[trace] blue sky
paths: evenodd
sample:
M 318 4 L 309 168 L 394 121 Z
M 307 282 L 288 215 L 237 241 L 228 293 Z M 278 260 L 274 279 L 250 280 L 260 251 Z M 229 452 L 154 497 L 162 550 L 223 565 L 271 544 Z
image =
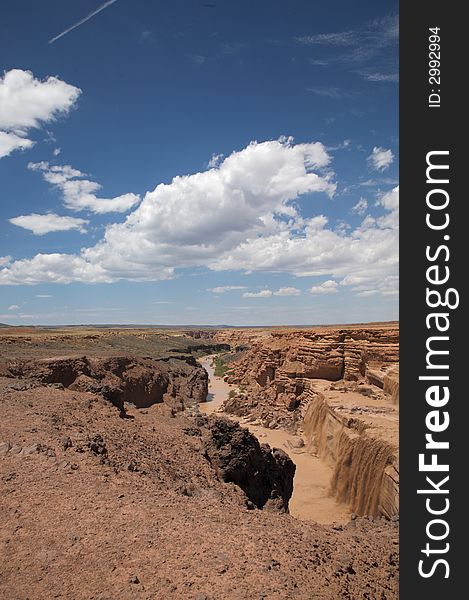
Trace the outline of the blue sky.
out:
M 13 324 L 118 323 L 265 325 L 363 322 L 398 318 L 398 163 L 397 2 L 225 1 L 94 1 L 27 0 L 2 5 L 0 12 L 0 182 L 1 186 L 0 321 Z

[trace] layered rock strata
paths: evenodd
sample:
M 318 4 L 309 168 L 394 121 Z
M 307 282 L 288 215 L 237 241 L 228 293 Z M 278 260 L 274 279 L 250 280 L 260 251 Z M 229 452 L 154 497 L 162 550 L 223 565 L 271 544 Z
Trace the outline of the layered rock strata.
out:
M 284 427 L 289 426 L 295 428 L 305 414 L 307 393 L 316 378 L 332 381 L 369 382 L 382 388 L 383 392 L 392 394 L 393 402 L 398 402 L 398 329 L 393 327 L 380 329 L 321 330 L 309 330 L 273 332 L 250 340 L 250 349 L 234 362 L 229 364 L 230 368 L 225 380 L 236 387 L 225 406 L 225 411 L 239 416 L 253 414 L 265 424 L 272 422 Z
M 398 327 L 376 328 L 363 328 L 287 331 L 274 332 L 250 340 L 250 349 L 231 364 L 225 379 L 234 387 L 224 405 L 225 412 L 246 417 L 268 428 L 283 428 L 293 432 L 304 432 L 309 449 L 331 464 L 334 469 L 330 491 L 338 500 L 349 505 L 356 514 L 392 517 L 398 513 L 399 483 L 397 422 L 397 408 L 399 396 L 398 343 Z
M 376 516 L 380 515 L 391 518 L 399 513 L 399 474 L 397 440 L 397 430 L 394 435 L 382 435 L 373 416 L 359 417 L 352 409 L 341 406 L 330 406 L 322 393 L 311 393 L 303 424 L 305 439 L 309 450 L 328 462 L 334 469 L 329 492 L 341 502 L 348 504 L 356 514 Z

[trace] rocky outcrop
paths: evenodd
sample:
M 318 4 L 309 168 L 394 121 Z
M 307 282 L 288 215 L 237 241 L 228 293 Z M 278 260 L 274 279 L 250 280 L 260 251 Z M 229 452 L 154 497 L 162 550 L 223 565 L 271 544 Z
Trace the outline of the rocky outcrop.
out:
M 397 365 L 387 370 L 383 379 L 383 387 L 384 391 L 391 395 L 393 404 L 399 404 L 399 366 Z
M 391 368 L 398 363 L 398 327 L 384 327 L 383 328 L 311 329 L 276 331 L 249 340 L 250 349 L 243 353 L 240 359 L 230 364 L 230 369 L 225 378 L 228 383 L 239 386 L 225 406 L 225 411 L 240 415 L 253 413 L 263 421 L 279 420 L 281 424 L 294 423 L 299 417 L 294 413 L 305 406 L 306 393 L 317 378 L 332 381 L 364 381 L 367 374 L 370 382 L 387 391 L 391 389 L 390 383 L 384 388 L 385 373 L 394 373 Z
M 399 365 L 394 365 L 388 368 L 383 367 L 379 370 L 370 368 L 366 370 L 366 378 L 367 382 L 379 387 L 385 391 L 392 398 L 392 403 L 397 405 L 399 402 Z
M 132 403 L 139 408 L 145 408 L 157 403 L 164 402 L 176 410 L 182 410 L 187 406 L 205 401 L 208 389 L 208 376 L 204 369 L 191 357 L 162 359 L 156 359 L 125 356 L 102 358 L 84 356 L 80 358 L 61 358 L 26 361 L 17 360 L 3 366 L 4 375 L 47 384 L 57 384 L 72 390 L 99 394 L 111 402 L 123 412 L 125 402 Z
M 181 332 L 184 336 L 194 339 L 201 339 L 210 340 L 214 339 L 217 330 L 213 329 L 188 329 Z
M 268 444 L 260 444 L 256 437 L 237 423 L 225 418 L 212 418 L 208 419 L 207 426 L 209 434 L 205 441 L 205 455 L 222 481 L 234 483 L 242 489 L 248 498 L 256 507 L 274 511 L 288 512 L 288 505 L 293 489 L 293 480 L 296 466 L 283 450 L 275 448 L 271 449 Z

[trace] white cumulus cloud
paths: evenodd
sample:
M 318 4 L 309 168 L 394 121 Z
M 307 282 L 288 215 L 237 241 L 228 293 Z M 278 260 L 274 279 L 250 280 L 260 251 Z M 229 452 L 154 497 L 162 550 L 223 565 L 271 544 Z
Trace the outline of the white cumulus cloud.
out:
M 67 114 L 74 105 L 81 92 L 80 89 L 61 80 L 56 77 L 49 77 L 43 81 L 35 78 L 31 72 L 18 69 L 13 69 L 6 72 L 0 80 L 0 158 L 8 155 L 15 150 L 29 148 L 35 143 L 27 137 L 29 130 L 39 128 L 41 124 L 51 122 L 61 115 Z
M 227 286 L 220 286 L 212 288 L 210 288 L 206 291 L 210 291 L 216 294 L 223 293 L 234 290 L 239 290 L 246 289 L 246 286 L 229 285 Z
M 376 203 L 377 206 L 383 207 L 388 212 L 378 220 L 379 227 L 388 227 L 397 231 L 399 224 L 399 186 L 380 196 Z
M 0 271 L 0 282 L 13 285 L 21 284 L 28 285 L 43 282 L 51 282 L 64 284 L 73 282 L 94 283 L 109 283 L 115 281 L 100 266 L 91 264 L 79 256 L 56 253 L 48 254 L 39 253 L 30 259 L 18 260 L 10 264 L 8 268 Z
M 99 198 L 95 194 L 103 187 L 97 183 L 84 178 L 85 174 L 69 165 L 52 165 L 47 162 L 43 161 L 36 163 L 28 163 L 28 169 L 42 172 L 44 180 L 60 189 L 63 195 L 64 202 L 64 206 L 69 209 L 75 211 L 87 210 L 98 214 L 102 214 L 112 212 L 126 212 L 141 200 L 138 195 L 132 193 L 128 193 L 111 199 Z
M 374 147 L 372 152 L 368 159 L 368 163 L 373 170 L 380 171 L 384 171 L 391 165 L 394 160 L 394 156 L 391 150 L 380 147 Z
M 377 218 L 366 217 L 356 229 L 329 229 L 327 217 L 321 216 L 305 219 L 301 233 L 295 234 L 289 229 L 247 240 L 218 258 L 210 267 L 217 270 L 242 269 L 252 271 L 286 272 L 299 276 L 326 276 L 338 278 L 344 278 L 352 274 L 366 275 L 378 288 L 387 277 L 397 275 L 398 267 L 398 187 L 383 196 L 379 202 L 384 211 L 383 215 Z M 354 285 L 347 280 L 346 284 Z
M 217 271 L 238 271 L 287 273 L 297 276 L 320 276 L 337 279 L 358 293 L 374 290 L 388 294 L 396 286 L 398 266 L 398 187 L 377 199 L 381 216 L 365 218 L 357 228 L 331 229 L 325 216 L 303 217 L 295 200 L 303 194 L 323 193 L 333 195 L 335 187 L 329 165 L 330 158 L 321 142 L 294 145 L 290 138 L 260 143 L 254 142 L 224 159 L 217 168 L 194 174 L 176 177 L 168 184 L 160 184 L 128 215 L 124 222 L 108 225 L 102 239 L 94 246 L 85 248 L 78 254 L 39 254 L 32 258 L 13 262 L 0 270 L 0 283 L 9 284 L 83 281 L 88 282 L 106 282 L 122 280 L 153 281 L 174 277 L 177 269 L 202 267 Z M 77 177 L 72 166 L 58 169 L 46 168 L 50 181 L 58 185 Z M 308 200 L 314 206 L 314 194 Z M 273 295 L 273 290 L 262 290 Z
M 327 280 L 319 285 L 311 287 L 309 290 L 310 293 L 314 295 L 332 294 L 338 292 L 338 285 L 336 281 L 332 280 Z
M 12 305 L 10 305 L 7 310 L 10 311 L 14 311 L 19 309 L 20 307 L 18 305 L 14 304 Z
M 31 148 L 34 144 L 33 140 L 26 139 L 14 133 L 8 132 L 0 131 L 0 158 L 6 157 L 15 150 L 20 149 L 26 149 Z
M 12 224 L 30 231 L 36 235 L 44 235 L 51 232 L 77 230 L 81 233 L 87 232 L 84 226 L 90 222 L 84 219 L 67 216 L 60 216 L 54 213 L 42 214 L 32 213 L 28 215 L 23 215 L 9 219 Z
M 275 291 L 267 289 L 257 292 L 247 292 L 243 294 L 243 297 L 250 298 L 265 298 L 275 296 L 297 296 L 301 294 L 301 290 L 293 287 L 283 287 Z
M 270 290 L 261 290 L 263 291 L 255 292 L 247 292 L 243 293 L 243 297 L 248 298 L 262 298 L 271 297 L 274 293 Z
M 298 289 L 294 287 L 283 287 L 278 290 L 274 292 L 273 293 L 274 296 L 297 296 L 301 294 L 301 290 Z

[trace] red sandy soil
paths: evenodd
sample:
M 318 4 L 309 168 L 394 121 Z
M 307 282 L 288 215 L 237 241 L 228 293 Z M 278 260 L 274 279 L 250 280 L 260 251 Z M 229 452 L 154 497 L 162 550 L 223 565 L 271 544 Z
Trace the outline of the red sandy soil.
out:
M 120 419 L 118 410 L 98 395 L 43 386 L 22 390 L 13 389 L 11 378 L 0 381 L 2 419 L 0 429 L 1 524 L 0 528 L 1 560 L 0 597 L 9 600 L 62 598 L 79 599 L 125 599 L 129 598 L 206 600 L 348 598 L 397 599 L 397 525 L 383 520 L 356 519 L 346 526 L 326 527 L 298 520 L 289 515 L 249 508 L 239 487 L 219 481 L 203 452 L 203 441 L 193 433 L 194 419 L 174 412 L 163 403 L 141 410 L 126 407 L 130 418 Z
M 8 372 L 3 365 L 0 380 L 0 598 L 6 600 L 47 600 L 57 598 L 76 600 L 262 600 L 395 600 L 398 596 L 398 523 L 380 518 L 356 518 L 345 524 L 326 526 L 304 521 L 280 511 L 279 502 L 267 502 L 264 509 L 256 509 L 239 486 L 228 482 L 213 455 L 212 416 L 207 424 L 193 405 L 204 385 L 196 366 L 192 377 L 190 366 L 171 368 L 182 362 L 167 361 L 163 376 L 164 394 L 148 395 L 158 403 L 138 409 L 126 402 L 136 371 L 129 367 L 123 379 L 115 374 L 96 383 L 82 377 L 74 389 L 47 379 L 42 362 L 39 379 L 33 369 L 25 374 Z M 152 357 L 180 353 L 204 335 L 168 331 L 90 330 L 75 331 L 1 331 L 0 352 L 4 362 L 68 355 L 109 358 L 127 354 Z M 235 467 L 238 454 L 223 446 L 221 454 Z M 145 376 L 138 380 L 154 390 L 157 381 Z M 90 379 L 100 377 L 104 363 L 99 362 Z M 212 332 L 206 343 L 212 344 Z

